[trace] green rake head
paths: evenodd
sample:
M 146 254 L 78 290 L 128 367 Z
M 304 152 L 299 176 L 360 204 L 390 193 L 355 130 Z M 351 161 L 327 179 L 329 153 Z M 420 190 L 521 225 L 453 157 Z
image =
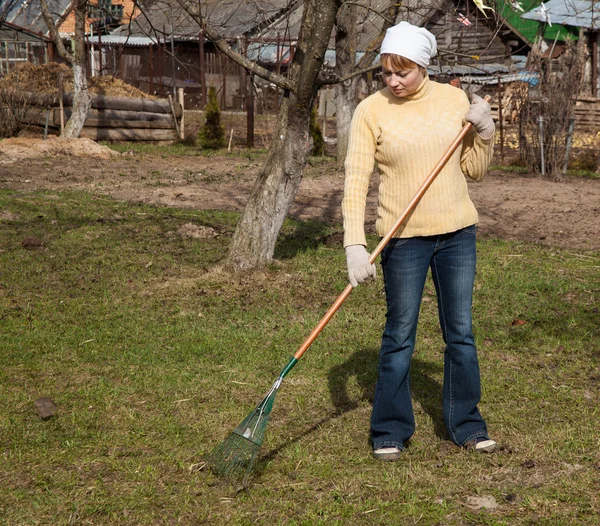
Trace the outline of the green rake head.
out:
M 223 442 L 207 455 L 206 460 L 208 467 L 217 475 L 233 479 L 242 479 L 245 486 L 262 444 L 266 429 L 277 391 L 281 382 L 280 377 L 261 402 L 230 434 Z

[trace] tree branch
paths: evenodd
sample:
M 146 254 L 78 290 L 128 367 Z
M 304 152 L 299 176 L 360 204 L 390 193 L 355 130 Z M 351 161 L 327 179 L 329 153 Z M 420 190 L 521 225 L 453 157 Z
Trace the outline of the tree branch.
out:
M 378 69 L 381 65 L 370 65 L 379 53 L 378 49 L 381 43 L 383 36 L 388 28 L 394 26 L 401 4 L 391 0 L 389 4 L 385 9 L 388 13 L 388 16 L 383 15 L 381 12 L 359 3 L 353 2 L 345 2 L 344 5 L 356 5 L 372 11 L 376 13 L 382 17 L 384 21 L 382 25 L 380 34 L 371 44 L 356 66 L 357 70 L 350 74 L 340 77 L 323 78 L 319 80 L 319 85 L 330 85 L 344 82 L 362 74 Z
M 363 69 L 357 70 L 349 74 L 342 77 L 338 77 L 324 78 L 319 80 L 319 85 L 332 85 L 342 83 L 353 78 L 369 72 L 381 68 L 380 64 L 376 64 Z
M 295 91 L 297 85 L 284 76 L 273 72 L 255 63 L 233 49 L 230 45 L 207 21 L 205 17 L 201 14 L 199 9 L 197 12 L 190 9 L 186 0 L 176 0 L 180 7 L 186 11 L 198 24 L 206 37 L 216 45 L 224 54 L 237 63 L 249 72 L 258 76 L 272 83 L 285 90 Z
M 370 6 L 357 2 L 352 2 L 348 1 L 343 3 L 343 5 L 352 5 L 361 7 L 378 15 L 390 26 L 395 25 L 395 19 L 393 20 L 389 18 L 380 11 Z M 402 4 L 400 3 L 393 2 L 393 7 L 399 8 Z
M 48 5 L 47 0 L 39 0 L 43 18 L 49 31 L 51 37 L 58 50 L 59 56 L 71 64 L 74 62 L 74 56 L 65 47 L 61 37 L 60 36 L 57 27 L 52 18 Z M 67 12 L 69 12 L 74 9 L 74 2 L 77 0 L 73 0 L 71 3 Z

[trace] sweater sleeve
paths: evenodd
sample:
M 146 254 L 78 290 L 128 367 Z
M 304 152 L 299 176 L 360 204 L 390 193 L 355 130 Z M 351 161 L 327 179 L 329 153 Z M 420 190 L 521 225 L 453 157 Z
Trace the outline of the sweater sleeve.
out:
M 359 104 L 353 116 L 350 129 L 348 150 L 345 162 L 345 179 L 344 196 L 342 202 L 342 207 L 344 234 L 344 247 L 349 245 L 360 244 L 366 245 L 366 238 L 364 230 L 366 199 L 370 179 L 374 166 L 374 160 L 377 144 L 375 133 L 369 122 L 365 104 Z
M 463 173 L 475 181 L 480 181 L 487 172 L 493 156 L 493 151 L 495 139 L 495 134 L 489 139 L 482 138 L 473 127 L 463 140 L 460 163 Z

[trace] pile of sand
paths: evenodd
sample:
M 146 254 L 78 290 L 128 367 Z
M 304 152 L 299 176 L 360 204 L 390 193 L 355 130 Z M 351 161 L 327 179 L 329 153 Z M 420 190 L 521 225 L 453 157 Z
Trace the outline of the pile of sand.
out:
M 12 138 L 0 140 L 0 164 L 8 164 L 28 158 L 35 158 L 47 156 L 51 156 L 66 155 L 78 157 L 93 157 L 101 159 L 107 159 L 111 157 L 121 155 L 105 146 L 99 144 L 90 139 L 85 138 L 69 139 L 55 137 L 51 137 L 46 140 L 35 138 Z

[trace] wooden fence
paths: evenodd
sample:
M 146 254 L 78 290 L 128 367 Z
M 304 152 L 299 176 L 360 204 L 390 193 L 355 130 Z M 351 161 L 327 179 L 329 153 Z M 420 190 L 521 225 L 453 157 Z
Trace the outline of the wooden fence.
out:
M 577 99 L 574 111 L 575 115 L 575 128 L 593 132 L 600 132 L 600 99 L 589 97 L 581 97 Z
M 591 97 L 578 97 L 574 110 L 575 124 L 575 129 L 587 132 L 600 132 L 600 99 Z M 503 122 L 513 122 L 513 116 L 518 120 L 518 113 L 507 111 L 503 107 Z M 498 102 L 493 100 L 491 104 L 492 110 L 492 117 L 497 123 L 499 119 L 499 111 Z

